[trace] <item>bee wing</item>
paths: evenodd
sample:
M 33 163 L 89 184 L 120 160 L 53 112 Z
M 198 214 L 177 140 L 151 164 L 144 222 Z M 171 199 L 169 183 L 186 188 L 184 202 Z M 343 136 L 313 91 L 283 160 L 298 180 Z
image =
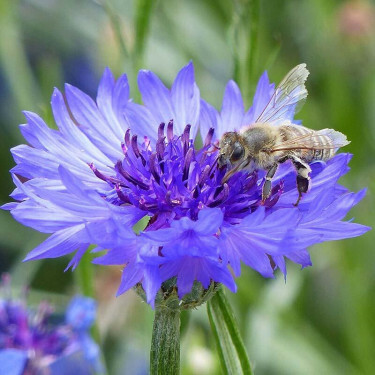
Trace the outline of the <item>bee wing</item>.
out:
M 310 72 L 306 68 L 306 64 L 300 64 L 291 70 L 283 79 L 276 89 L 270 100 L 260 115 L 255 122 L 270 122 L 276 125 L 283 121 L 299 110 L 307 96 L 308 93 L 304 84 Z
M 336 153 L 336 151 L 340 148 L 350 143 L 345 135 L 340 132 L 336 131 L 332 129 L 321 129 L 323 130 L 315 131 L 311 130 L 309 133 L 294 137 L 282 142 L 278 143 L 271 151 L 281 151 L 301 149 L 311 149 L 315 150 L 328 149 L 334 149 Z M 328 142 L 326 137 L 329 138 Z

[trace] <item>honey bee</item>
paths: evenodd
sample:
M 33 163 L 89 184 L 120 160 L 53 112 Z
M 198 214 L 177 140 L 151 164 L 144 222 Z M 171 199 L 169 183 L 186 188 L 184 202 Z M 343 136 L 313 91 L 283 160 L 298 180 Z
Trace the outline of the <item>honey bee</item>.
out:
M 227 165 L 230 169 L 223 178 L 223 184 L 237 171 L 246 169 L 250 171 L 262 169 L 267 171 L 264 183 L 262 187 L 262 199 L 263 203 L 271 194 L 272 180 L 279 165 L 289 160 L 293 163 L 297 173 L 296 183 L 299 196 L 295 204 L 296 207 L 302 198 L 302 194 L 308 192 L 311 168 L 308 163 L 318 160 L 326 161 L 332 157 L 338 149 L 350 143 L 344 134 L 332 129 L 324 129 L 316 131 L 303 126 L 294 124 L 290 121 L 285 119 L 285 115 L 295 111 L 297 106 L 301 104 L 307 97 L 305 82 L 309 73 L 305 64 L 300 64 L 291 70 L 284 78 L 276 89 L 270 100 L 254 123 L 244 127 L 238 131 L 224 133 L 219 143 L 219 152 L 218 163 L 220 167 Z

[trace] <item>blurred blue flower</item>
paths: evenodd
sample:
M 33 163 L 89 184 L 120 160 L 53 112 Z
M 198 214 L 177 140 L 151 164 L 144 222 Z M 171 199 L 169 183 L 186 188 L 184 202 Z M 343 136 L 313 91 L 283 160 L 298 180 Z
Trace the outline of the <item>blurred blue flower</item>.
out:
M 88 363 L 90 363 L 96 374 L 100 374 L 104 372 L 104 369 L 100 359 L 100 349 L 96 342 L 92 338 L 90 334 L 90 329 L 93 325 L 96 318 L 97 302 L 92 298 L 76 295 L 78 296 L 73 297 L 66 310 L 66 322 L 75 334 L 78 346 L 83 353 L 84 357 Z
M 178 74 L 171 89 L 166 88 L 156 75 L 148 71 L 139 71 L 138 83 L 144 105 L 136 104 L 129 99 L 129 88 L 126 74 L 116 80 L 106 68 L 99 86 L 96 102 L 75 87 L 66 84 L 65 97 L 56 89 L 52 97 L 52 110 L 59 130 L 51 130 L 37 114 L 25 112 L 27 123 L 21 126 L 21 131 L 30 146 L 20 145 L 11 150 L 17 165 L 11 170 L 17 187 L 11 196 L 17 201 L 2 207 L 11 211 L 16 220 L 39 231 L 52 234 L 48 239 L 28 254 L 26 260 L 57 257 L 77 251 L 68 266 L 75 267 L 90 244 L 98 245 L 94 251 L 108 250 L 106 254 L 94 259 L 95 264 L 125 265 L 118 295 L 140 282 L 146 293 L 148 303 L 153 304 L 161 283 L 176 276 L 179 298 L 189 292 L 195 279 L 207 286 L 213 280 L 224 284 L 233 291 L 237 290 L 228 267 L 239 277 L 241 261 L 267 277 L 272 277 L 278 267 L 286 276 L 285 257 L 305 267 L 312 264 L 306 247 L 318 242 L 353 237 L 364 233 L 370 228 L 342 220 L 353 205 L 363 197 L 364 191 L 353 194 L 336 182 L 348 170 L 349 154 L 339 154 L 327 162 L 311 163 L 312 188 L 297 208 L 293 205 L 298 195 L 293 167 L 286 163 L 279 168 L 271 196 L 262 204 L 261 189 L 264 172 L 238 172 L 223 184 L 225 169 L 216 167 L 217 152 L 212 149 L 212 142 L 224 133 L 253 122 L 268 102 L 275 89 L 264 72 L 258 84 L 252 108 L 245 112 L 240 91 L 234 81 L 227 84 L 221 113 L 201 99 L 195 82 L 193 64 L 189 63 Z M 294 120 L 295 102 L 283 107 L 279 120 Z M 131 228 L 142 218 L 150 219 L 144 231 L 137 236 Z M 199 123 L 204 141 L 201 149 L 197 150 L 194 145 Z
M 89 375 L 104 372 L 100 359 L 100 350 L 89 334 L 89 330 L 95 318 L 95 302 L 89 298 L 75 297 L 66 312 L 66 322 L 53 319 L 53 307 L 46 303 L 41 303 L 36 311 L 28 308 L 24 299 L 17 299 L 9 297 L 0 299 L 0 358 L 1 362 L 0 375 L 7 375 L 35 374 L 48 373 L 52 375 L 65 374 L 68 368 L 74 368 L 76 373 Z M 85 313 L 85 307 L 90 307 Z
M 74 296 L 67 308 L 66 315 L 66 323 L 73 327 L 74 330 L 78 331 L 85 331 L 89 330 L 94 323 L 96 317 L 96 313 L 97 305 L 96 301 L 91 298 L 80 296 Z

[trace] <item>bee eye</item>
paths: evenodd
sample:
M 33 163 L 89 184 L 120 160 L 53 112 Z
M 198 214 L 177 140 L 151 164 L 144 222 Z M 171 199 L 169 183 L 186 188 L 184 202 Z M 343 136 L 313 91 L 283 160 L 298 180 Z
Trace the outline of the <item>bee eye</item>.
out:
M 236 143 L 234 146 L 234 150 L 231 156 L 231 160 L 233 161 L 237 161 L 242 158 L 244 154 L 244 150 L 240 143 Z

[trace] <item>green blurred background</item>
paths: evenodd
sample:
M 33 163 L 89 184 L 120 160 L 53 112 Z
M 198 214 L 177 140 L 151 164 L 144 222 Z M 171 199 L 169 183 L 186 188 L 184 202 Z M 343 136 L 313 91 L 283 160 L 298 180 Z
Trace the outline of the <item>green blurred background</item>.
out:
M 375 149 L 375 3 L 363 1 L 316 0 L 265 1 L 149 0 L 74 1 L 70 0 L 0 0 L 0 104 L 1 202 L 6 203 L 13 188 L 8 171 L 14 164 L 8 148 L 23 142 L 17 124 L 24 122 L 21 110 L 31 110 L 39 113 L 53 126 L 49 103 L 54 85 L 62 89 L 66 81 L 94 96 L 103 68 L 108 65 L 115 74 L 128 73 L 134 98 L 140 98 L 135 86 L 137 69 L 144 68 L 154 70 L 169 86 L 179 69 L 189 61 L 193 60 L 202 97 L 220 108 L 224 86 L 230 77 L 236 79 L 244 93 L 248 108 L 258 76 L 267 68 L 272 81 L 277 82 L 295 65 L 305 61 L 311 73 L 307 85 L 310 97 L 298 117 L 309 127 L 315 129 L 330 127 L 345 133 L 352 142 L 345 150 L 354 154 L 350 173 L 341 180 L 351 191 L 369 187 L 367 196 L 350 214 L 356 221 L 370 226 L 374 226 Z M 287 283 L 279 273 L 275 280 L 266 280 L 250 269 L 243 267 L 238 294 L 230 296 L 256 374 L 375 374 L 375 264 L 374 233 L 370 232 L 360 238 L 323 244 L 311 249 L 313 266 L 302 271 L 294 264 L 289 264 Z M 147 374 L 153 312 L 131 292 L 116 299 L 114 295 L 121 275 L 120 268 L 94 268 L 96 296 L 99 300 L 99 327 L 109 374 Z M 9 213 L 0 211 L 0 271 L 12 272 L 14 286 L 31 285 L 31 295 L 37 299 L 48 298 L 63 304 L 67 297 L 77 291 L 75 274 L 63 272 L 69 258 L 24 263 L 20 262 L 27 252 L 42 240 L 43 236 L 15 222 Z M 184 374 L 220 374 L 220 368 L 204 306 L 183 317 L 182 364 Z

